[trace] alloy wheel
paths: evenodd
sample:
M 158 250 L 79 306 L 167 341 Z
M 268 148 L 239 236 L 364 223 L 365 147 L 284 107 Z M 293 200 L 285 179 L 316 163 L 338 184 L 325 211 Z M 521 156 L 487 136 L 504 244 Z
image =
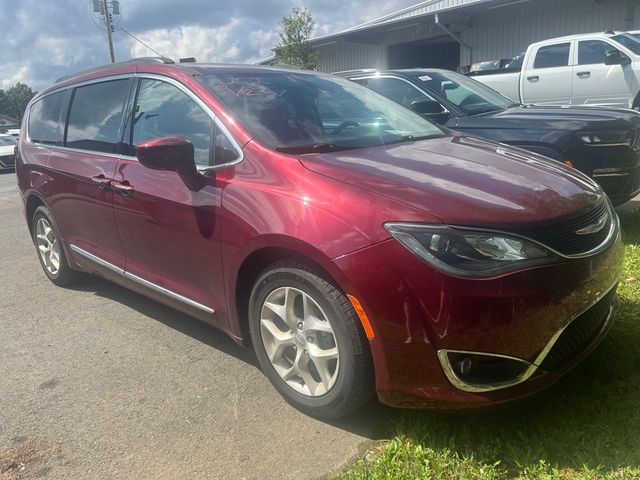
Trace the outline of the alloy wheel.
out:
M 277 373 L 291 388 L 304 395 L 316 397 L 326 394 L 335 383 L 339 369 L 339 353 L 334 332 L 330 322 L 322 309 L 310 295 L 293 287 L 280 287 L 271 292 L 263 303 L 260 316 L 260 326 L 262 342 L 270 362 Z
M 59 272 L 60 266 L 60 248 L 58 240 L 52 227 L 48 220 L 42 216 L 36 223 L 36 241 L 39 254 L 43 264 L 46 269 L 51 275 L 55 275 Z

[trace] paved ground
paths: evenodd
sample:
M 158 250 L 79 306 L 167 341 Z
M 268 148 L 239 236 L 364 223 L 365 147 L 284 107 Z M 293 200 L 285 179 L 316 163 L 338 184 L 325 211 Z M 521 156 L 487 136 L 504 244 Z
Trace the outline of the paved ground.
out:
M 50 283 L 42 273 L 21 214 L 14 174 L 0 175 L 0 277 L 2 286 L 0 300 L 0 480 L 21 478 L 76 479 L 312 479 L 325 477 L 359 454 L 388 422 L 391 411 L 373 403 L 348 421 L 331 425 L 306 417 L 287 405 L 257 369 L 252 353 L 239 347 L 215 329 L 124 289 L 97 278 L 75 291 L 59 288 Z

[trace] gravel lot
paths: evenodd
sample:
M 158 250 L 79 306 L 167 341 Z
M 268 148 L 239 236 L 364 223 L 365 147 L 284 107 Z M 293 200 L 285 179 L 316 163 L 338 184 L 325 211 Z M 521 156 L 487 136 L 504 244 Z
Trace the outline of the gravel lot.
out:
M 373 403 L 348 420 L 332 425 L 302 415 L 285 403 L 258 370 L 251 351 L 240 348 L 215 329 L 111 283 L 90 276 L 86 284 L 75 290 L 54 287 L 41 271 L 22 214 L 14 173 L 0 175 L 0 242 L 4 252 L 0 257 L 2 286 L 0 304 L 0 480 L 23 478 L 76 479 L 205 479 L 312 479 L 325 477 L 361 453 L 384 428 L 393 412 Z

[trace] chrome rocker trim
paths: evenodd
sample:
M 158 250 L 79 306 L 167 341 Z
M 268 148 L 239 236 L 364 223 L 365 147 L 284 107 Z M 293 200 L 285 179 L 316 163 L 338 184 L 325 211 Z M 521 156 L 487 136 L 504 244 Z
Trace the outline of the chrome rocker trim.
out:
M 127 271 L 75 245 L 71 244 L 70 249 L 76 253 L 97 264 L 139 284 L 164 295 L 210 314 L 215 313 L 215 310 L 207 306 L 186 297 L 142 278 Z

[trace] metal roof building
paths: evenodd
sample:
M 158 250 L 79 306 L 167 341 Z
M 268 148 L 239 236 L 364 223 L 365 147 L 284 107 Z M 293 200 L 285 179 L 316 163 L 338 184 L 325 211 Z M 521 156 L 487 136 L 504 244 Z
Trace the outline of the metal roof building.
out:
M 640 29 L 640 0 L 429 0 L 337 33 L 315 38 L 309 43 L 320 53 L 320 70 L 328 72 L 362 68 L 381 68 L 436 67 L 454 69 L 459 65 L 481 61 L 512 57 L 525 50 L 530 43 L 557 36 L 598 31 Z M 259 63 L 276 63 L 278 59 L 270 58 Z

